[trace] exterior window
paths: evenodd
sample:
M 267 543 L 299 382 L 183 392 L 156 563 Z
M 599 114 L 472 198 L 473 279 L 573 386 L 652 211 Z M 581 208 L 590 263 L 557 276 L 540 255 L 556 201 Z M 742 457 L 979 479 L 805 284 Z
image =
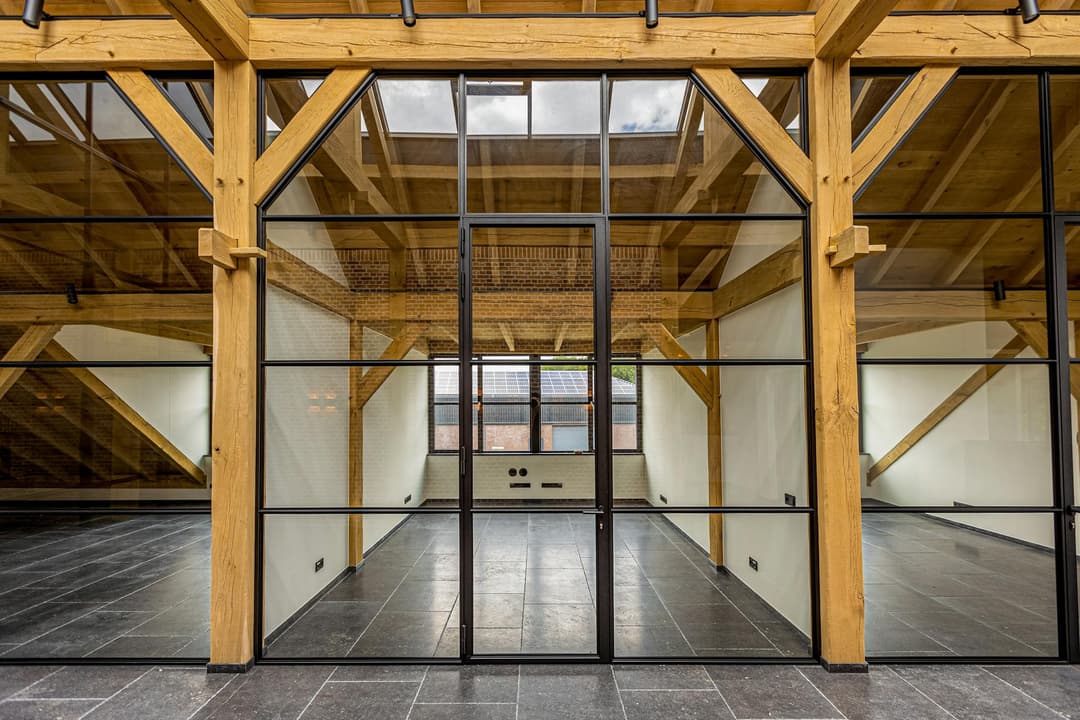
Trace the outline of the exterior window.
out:
M 523 365 L 504 364 L 518 356 L 486 356 L 473 366 L 473 447 L 477 453 L 586 453 L 595 450 L 593 393 L 594 369 L 583 357 L 581 366 L 565 363 L 575 358 L 559 357 L 559 364 L 545 365 L 543 361 L 556 359 L 549 356 L 520 356 Z M 435 452 L 457 452 L 459 445 L 458 367 L 454 366 L 434 366 L 430 372 L 430 451 Z M 613 449 L 617 452 L 640 452 L 638 421 L 640 402 L 639 367 L 634 364 L 614 367 L 612 375 L 612 403 Z M 483 359 L 498 360 L 498 364 L 483 364 Z

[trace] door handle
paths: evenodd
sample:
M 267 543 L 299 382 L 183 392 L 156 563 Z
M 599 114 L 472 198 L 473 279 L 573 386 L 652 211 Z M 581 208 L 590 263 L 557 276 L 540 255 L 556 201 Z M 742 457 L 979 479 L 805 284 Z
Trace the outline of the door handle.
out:
M 582 509 L 582 514 L 593 515 L 600 515 L 604 514 L 604 509 L 601 507 L 597 508 Z

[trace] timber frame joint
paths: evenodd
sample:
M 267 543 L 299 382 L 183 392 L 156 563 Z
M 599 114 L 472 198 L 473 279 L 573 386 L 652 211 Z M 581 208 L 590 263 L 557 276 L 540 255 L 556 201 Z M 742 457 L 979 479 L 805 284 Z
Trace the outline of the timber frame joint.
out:
M 247 258 L 256 259 L 267 259 L 267 254 L 265 250 L 257 247 L 239 246 L 237 239 L 231 237 L 213 228 L 200 228 L 198 238 L 200 259 L 210 264 L 228 271 L 238 269 L 238 260 Z
M 851 266 L 857 261 L 872 254 L 882 253 L 886 251 L 886 244 L 869 244 L 869 227 L 858 225 L 853 225 L 830 237 L 825 253 L 830 258 L 830 266 L 835 269 Z

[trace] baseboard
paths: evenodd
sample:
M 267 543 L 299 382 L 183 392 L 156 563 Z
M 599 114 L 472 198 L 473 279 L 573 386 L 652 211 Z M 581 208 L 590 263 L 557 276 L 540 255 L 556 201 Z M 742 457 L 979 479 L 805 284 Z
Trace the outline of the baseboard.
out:
M 356 572 L 354 567 L 346 566 L 343 570 L 284 621 L 273 631 L 267 635 L 263 644 L 263 651 L 277 639 L 307 612 L 311 609 L 311 607 L 337 586 L 344 578 Z
M 1055 550 L 1049 547 L 994 531 L 970 525 L 933 514 L 922 512 L 911 512 L 905 511 L 903 506 L 876 499 L 871 500 L 878 506 L 896 508 L 898 514 L 919 515 L 929 520 L 945 525 L 968 531 L 1043 552 L 1053 554 Z M 992 510 L 982 514 L 993 515 Z M 960 507 L 971 507 L 968 505 L 956 505 Z
M 254 658 L 250 658 L 246 663 L 208 663 L 206 666 L 206 672 L 209 674 L 242 674 L 253 668 L 254 664 Z
M 822 667 L 828 672 L 832 673 L 851 674 L 857 674 L 868 673 L 868 665 L 866 662 L 860 663 L 831 663 L 822 657 L 819 662 Z

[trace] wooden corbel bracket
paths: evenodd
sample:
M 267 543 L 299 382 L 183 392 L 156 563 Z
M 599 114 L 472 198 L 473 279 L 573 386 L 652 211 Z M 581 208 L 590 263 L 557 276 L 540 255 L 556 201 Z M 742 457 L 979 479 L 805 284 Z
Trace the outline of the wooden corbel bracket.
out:
M 855 225 L 850 227 L 839 233 L 830 237 L 829 244 L 826 250 L 826 255 L 830 257 L 830 267 L 837 268 L 850 266 L 858 260 L 871 254 L 880 253 L 886 251 L 886 245 L 882 244 L 870 245 L 869 240 L 869 231 L 867 227 Z
M 244 258 L 267 258 L 265 249 L 254 247 L 239 247 L 236 239 L 228 236 L 213 228 L 201 228 L 198 235 L 199 245 L 199 257 L 206 262 L 226 270 L 234 270 L 238 268 L 237 261 Z

